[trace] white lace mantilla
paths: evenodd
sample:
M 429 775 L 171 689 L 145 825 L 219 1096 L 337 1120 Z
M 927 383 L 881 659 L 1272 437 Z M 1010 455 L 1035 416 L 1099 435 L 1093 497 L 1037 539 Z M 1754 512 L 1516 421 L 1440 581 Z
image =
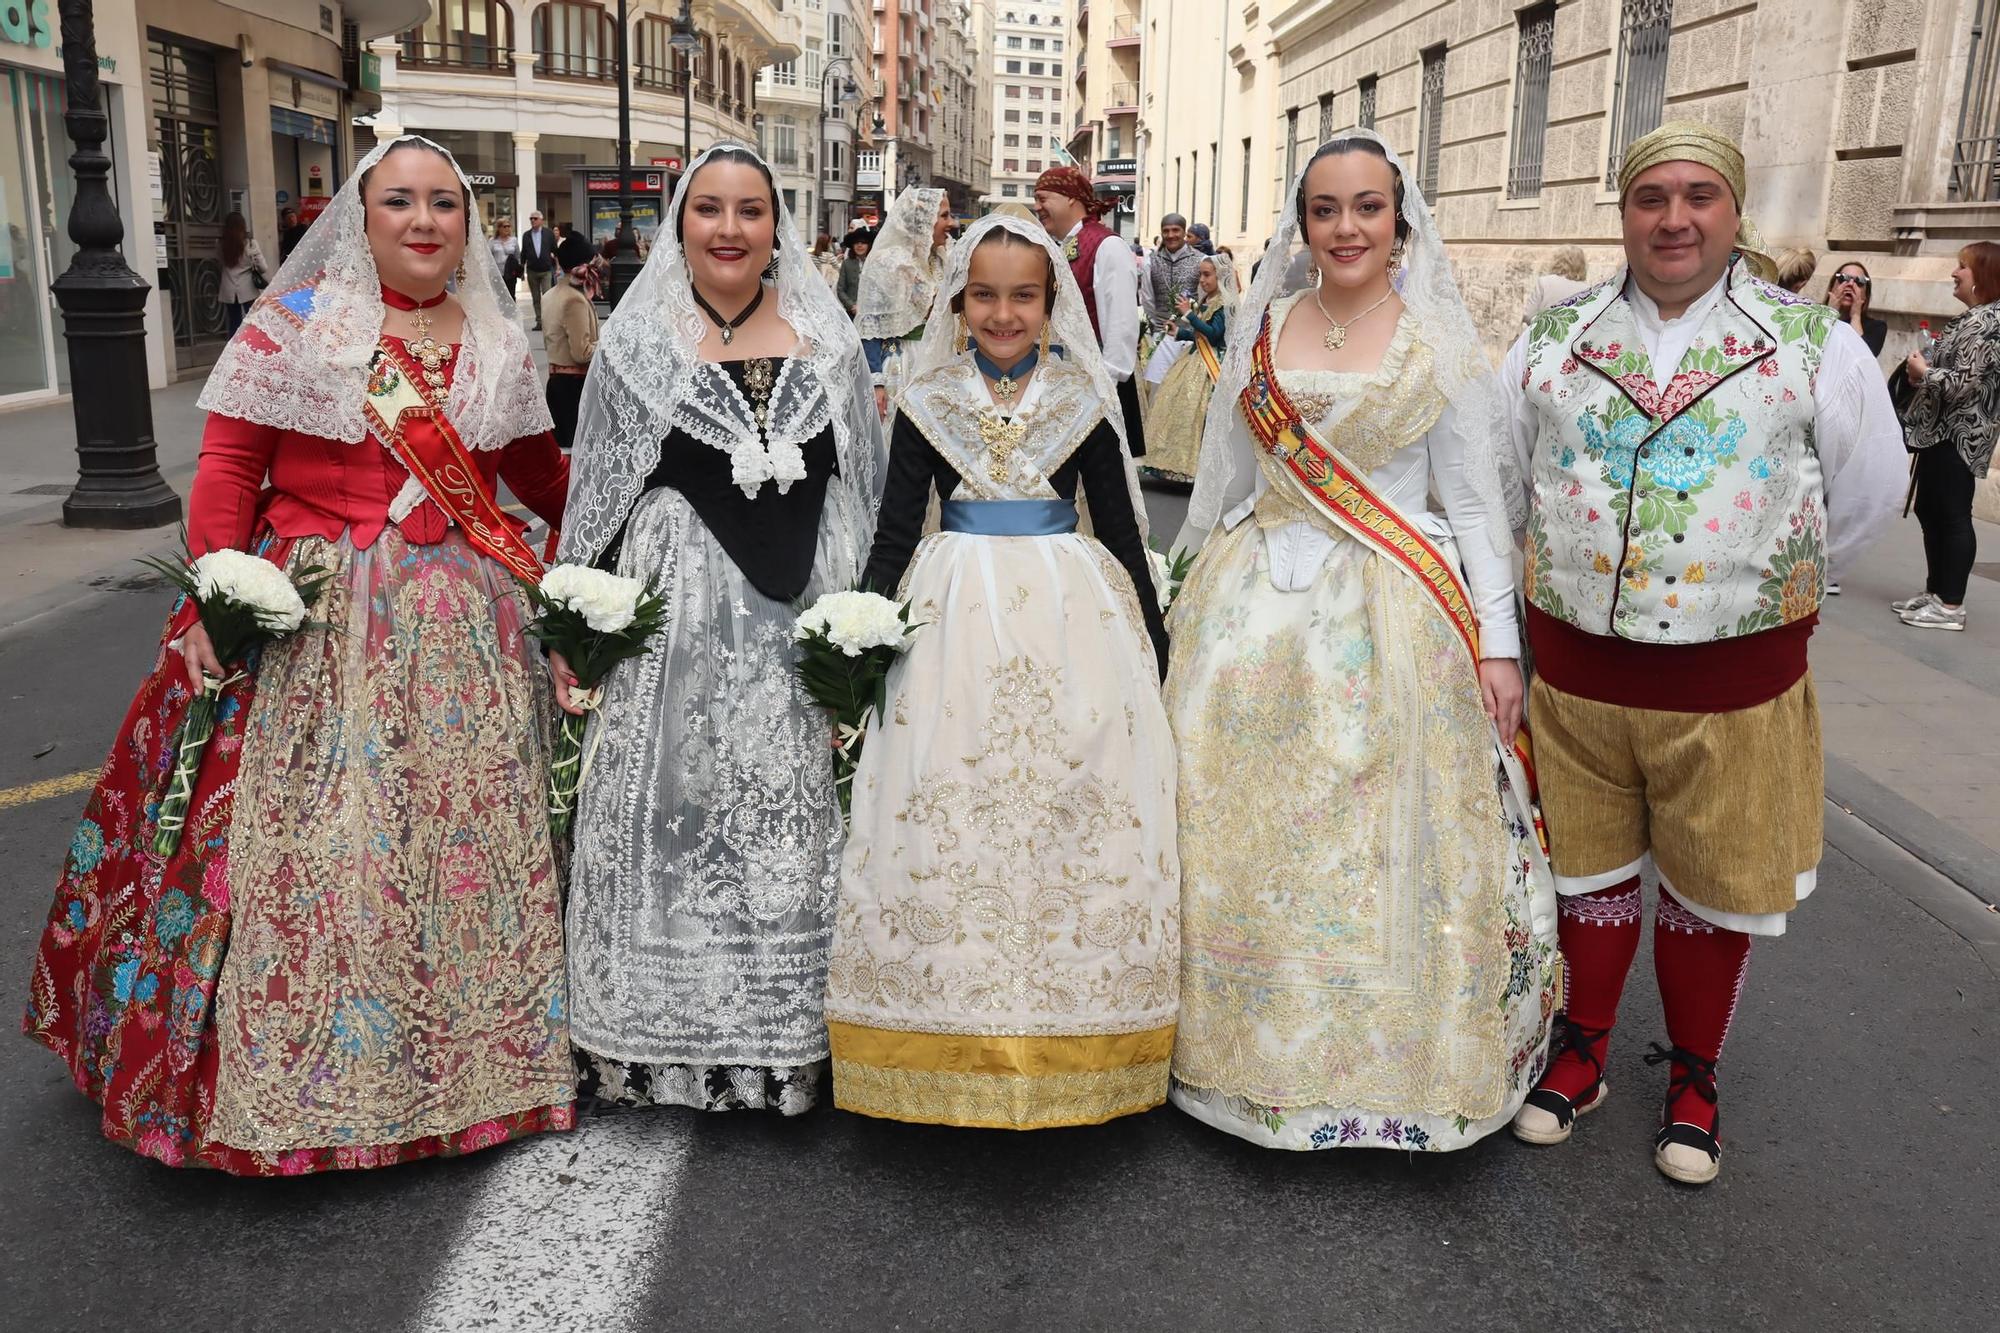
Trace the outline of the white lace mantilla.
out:
M 379 274 L 366 235 L 361 180 L 382 158 L 399 147 L 417 145 L 446 157 L 465 184 L 465 176 L 447 150 L 419 136 L 405 135 L 371 150 L 307 232 L 224 349 L 198 399 L 200 409 L 285 431 L 359 444 L 367 435 L 363 412 L 369 365 L 381 337 L 384 313 Z M 465 249 L 464 272 L 454 294 L 465 321 L 446 412 L 468 447 L 488 451 L 553 427 L 545 395 L 489 247 L 473 243 Z M 469 235 L 481 235 L 476 199 L 467 185 Z

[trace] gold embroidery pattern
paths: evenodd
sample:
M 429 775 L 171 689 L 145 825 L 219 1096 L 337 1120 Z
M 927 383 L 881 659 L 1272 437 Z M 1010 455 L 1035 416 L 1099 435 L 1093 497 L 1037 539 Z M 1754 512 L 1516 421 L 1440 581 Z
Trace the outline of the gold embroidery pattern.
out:
M 1162 710 L 1138 707 L 1152 668 L 1134 604 L 1128 612 L 1097 570 L 1093 544 L 1065 539 L 986 543 L 993 568 L 990 593 L 975 585 L 967 562 L 918 560 L 909 595 L 944 614 L 890 678 L 890 727 L 865 750 L 845 857 L 828 987 L 828 1019 L 880 1029 L 996 1035 L 1074 1036 L 1148 1030 L 1172 1023 L 1178 996 L 1178 868 L 1173 835 L 1173 758 Z M 995 619 L 1020 652 L 996 653 Z M 1045 608 L 1067 604 L 1068 618 L 1052 622 Z
M 1183 1003 L 1174 1066 L 1180 1081 L 1279 1107 L 1317 1104 L 1481 1118 L 1499 1109 L 1512 1073 L 1506 1031 L 1511 959 L 1504 896 L 1512 859 L 1495 780 L 1496 759 L 1459 640 L 1418 588 L 1344 536 L 1306 594 L 1273 592 L 1257 526 L 1244 525 L 1210 545 L 1176 608 L 1177 651 L 1166 694 L 1180 747 L 1184 923 Z
M 879 1068 L 850 1061 L 833 1061 L 835 1104 L 843 1109 L 882 1118 L 980 1128 L 1029 1129 L 1094 1124 L 1157 1107 L 1166 1100 L 1170 1065 L 1165 1061 L 1099 1072 L 1075 1072 L 1035 1076 L 1003 1075 Z
M 314 614 L 343 631 L 304 633 L 266 651 L 246 728 L 240 781 L 229 838 L 235 929 L 215 994 L 221 1053 L 212 1136 L 233 1147 L 259 1151 L 399 1141 L 452 1132 L 494 1116 L 572 1100 L 573 1082 L 563 1010 L 564 962 L 555 868 L 542 812 L 548 711 L 542 676 L 521 633 L 521 603 L 510 576 L 453 532 L 439 545 L 409 546 L 392 525 L 367 552 L 314 539 L 300 543 L 293 561 L 338 568 Z

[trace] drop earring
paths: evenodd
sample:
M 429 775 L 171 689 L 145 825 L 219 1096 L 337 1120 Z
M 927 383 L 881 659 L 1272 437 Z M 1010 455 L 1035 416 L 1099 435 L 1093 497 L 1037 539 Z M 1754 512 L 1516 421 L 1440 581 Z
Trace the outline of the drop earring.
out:
M 1399 279 L 1402 273 L 1406 251 L 1406 243 L 1399 238 L 1392 247 L 1390 254 L 1388 275 L 1392 283 Z
M 1038 363 L 1047 359 L 1049 353 L 1051 340 L 1051 321 L 1045 317 L 1038 344 Z
M 969 328 L 963 316 L 961 313 L 954 315 L 955 323 L 956 348 L 965 349 L 970 346 L 971 340 Z
M 467 273 L 464 261 L 462 257 L 456 268 L 455 275 L 456 284 L 459 288 L 463 288 L 467 280 Z

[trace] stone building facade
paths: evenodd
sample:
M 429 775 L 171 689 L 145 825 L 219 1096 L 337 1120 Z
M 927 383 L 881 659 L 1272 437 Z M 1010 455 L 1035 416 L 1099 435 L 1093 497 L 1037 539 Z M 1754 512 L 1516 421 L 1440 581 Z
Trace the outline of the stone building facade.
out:
M 1177 81 L 1207 70 L 1149 60 L 1142 119 L 1141 215 L 1172 204 L 1174 162 L 1209 161 L 1210 144 L 1222 145 L 1213 221 L 1245 269 L 1274 222 L 1282 183 L 1322 137 L 1355 124 L 1373 123 L 1424 180 L 1483 336 L 1496 356 L 1519 329 L 1524 289 L 1558 245 L 1581 244 L 1597 277 L 1619 263 L 1620 223 L 1611 174 L 1617 151 L 1664 116 L 1704 121 L 1739 137 L 1749 164 L 1749 208 L 1771 251 L 1807 246 L 1821 257 L 1807 291 L 1819 295 L 1838 264 L 1859 259 L 1874 274 L 1873 307 L 1893 328 L 1885 366 L 1909 344 L 1919 318 L 1936 323 L 1958 312 L 1947 280 L 1960 244 L 2000 234 L 2000 186 L 1995 183 L 1995 63 L 1987 43 L 2000 39 L 2000 0 L 1322 0 L 1147 0 L 1141 16 L 1149 45 L 1216 27 L 1234 78 L 1219 114 L 1206 88 L 1194 100 Z

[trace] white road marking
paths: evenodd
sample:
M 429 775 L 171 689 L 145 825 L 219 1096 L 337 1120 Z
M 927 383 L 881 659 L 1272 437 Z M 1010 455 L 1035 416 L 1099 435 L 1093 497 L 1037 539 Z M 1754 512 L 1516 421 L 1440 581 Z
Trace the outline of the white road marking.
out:
M 443 1270 L 413 1328 L 422 1333 L 457 1333 L 461 1330 L 588 1330 L 609 1333 L 628 1327 L 650 1282 L 649 1264 L 656 1258 L 689 1155 L 691 1134 L 686 1112 L 637 1111 L 590 1119 L 570 1135 L 542 1135 L 507 1148 L 454 1240 Z

